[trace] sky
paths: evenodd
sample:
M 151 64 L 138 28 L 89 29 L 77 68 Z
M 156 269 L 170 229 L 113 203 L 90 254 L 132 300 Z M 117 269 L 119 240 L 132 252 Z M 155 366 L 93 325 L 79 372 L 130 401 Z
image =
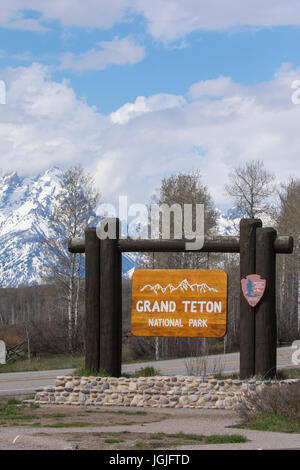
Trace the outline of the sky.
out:
M 162 178 L 180 171 L 200 170 L 203 184 L 207 185 L 216 205 L 222 209 L 233 205 L 223 190 L 232 169 L 252 159 L 263 160 L 266 168 L 275 174 L 278 183 L 287 182 L 290 177 L 300 177 L 300 135 L 299 128 L 300 104 L 300 53 L 300 2 L 296 0 L 184 0 L 40 0 L 11 0 L 0 5 L 0 167 L 3 172 L 17 171 L 21 175 L 35 175 L 53 166 L 64 168 L 80 164 L 95 176 L 95 181 L 106 202 L 116 202 L 119 195 L 128 195 L 130 203 L 145 203 L 159 186 Z

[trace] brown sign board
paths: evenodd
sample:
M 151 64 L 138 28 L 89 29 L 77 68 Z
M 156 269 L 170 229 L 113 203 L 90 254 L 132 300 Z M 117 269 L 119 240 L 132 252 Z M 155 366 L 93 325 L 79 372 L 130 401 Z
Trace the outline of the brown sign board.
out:
M 227 273 L 221 270 L 188 270 L 140 269 L 133 272 L 132 285 L 132 298 L 131 329 L 132 335 L 139 336 L 192 337 L 209 337 L 220 338 L 226 334 L 227 322 Z

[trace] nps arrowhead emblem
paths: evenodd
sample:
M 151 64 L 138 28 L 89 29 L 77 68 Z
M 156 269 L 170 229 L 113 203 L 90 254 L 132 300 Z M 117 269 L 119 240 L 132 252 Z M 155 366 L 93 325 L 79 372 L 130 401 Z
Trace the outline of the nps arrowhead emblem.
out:
M 251 307 L 255 307 L 261 299 L 264 293 L 266 285 L 266 280 L 261 279 L 260 275 L 254 274 L 245 276 L 247 277 L 243 279 L 242 278 L 241 283 L 243 294 L 245 298 Z

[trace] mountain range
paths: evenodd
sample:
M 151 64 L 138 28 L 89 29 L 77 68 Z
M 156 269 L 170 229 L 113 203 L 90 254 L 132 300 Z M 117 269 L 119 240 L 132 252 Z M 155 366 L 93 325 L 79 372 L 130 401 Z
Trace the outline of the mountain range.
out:
M 35 177 L 21 177 L 15 172 L 7 174 L 0 173 L 0 287 L 15 287 L 25 285 L 33 285 L 41 282 L 41 268 L 45 262 L 46 256 L 42 246 L 39 242 L 41 235 L 47 235 L 48 231 L 47 221 L 55 203 L 60 187 L 59 176 L 60 170 L 54 167 Z M 223 235 L 234 235 L 236 223 L 239 219 L 237 211 L 233 209 L 226 214 L 218 210 L 218 230 Z M 123 275 L 127 276 L 131 275 L 137 263 L 137 258 L 135 254 L 127 253 L 123 255 L 122 267 Z
M 21 177 L 15 172 L 8 174 L 0 174 L 0 287 L 16 287 L 24 285 L 32 285 L 41 283 L 41 269 L 47 258 L 44 248 L 40 242 L 41 236 L 46 236 L 49 231 L 47 221 L 55 203 L 58 194 L 60 190 L 59 169 L 54 167 L 35 177 Z M 135 265 L 135 257 L 129 253 L 125 253 L 122 260 L 123 275 L 129 275 Z

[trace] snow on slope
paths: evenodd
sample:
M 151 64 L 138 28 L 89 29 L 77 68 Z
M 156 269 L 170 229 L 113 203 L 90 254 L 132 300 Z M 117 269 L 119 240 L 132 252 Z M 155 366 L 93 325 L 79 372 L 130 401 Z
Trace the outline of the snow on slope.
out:
M 239 236 L 239 224 L 242 217 L 237 208 L 233 207 L 235 208 L 230 209 L 225 213 L 223 213 L 217 209 L 217 223 L 218 231 L 220 235 L 229 236 Z M 275 224 L 275 222 L 270 215 L 266 213 L 263 213 L 256 217 L 261 220 L 264 227 L 273 227 Z
M 56 167 L 34 178 L 20 178 L 16 172 L 0 176 L 0 283 L 3 287 L 35 284 L 40 281 L 39 271 L 45 255 L 38 240 L 41 233 L 47 233 L 47 218 L 54 200 L 60 189 L 58 176 L 59 171 Z
M 22 178 L 15 172 L 8 174 L 0 174 L 0 287 L 15 287 L 23 285 L 31 285 L 40 283 L 40 270 L 45 260 L 45 254 L 41 245 L 38 241 L 41 233 L 47 234 L 47 221 L 60 188 L 59 177 L 60 170 L 54 167 L 33 178 L 26 177 Z M 130 271 L 134 266 L 134 259 L 127 253 L 123 258 L 123 273 Z

